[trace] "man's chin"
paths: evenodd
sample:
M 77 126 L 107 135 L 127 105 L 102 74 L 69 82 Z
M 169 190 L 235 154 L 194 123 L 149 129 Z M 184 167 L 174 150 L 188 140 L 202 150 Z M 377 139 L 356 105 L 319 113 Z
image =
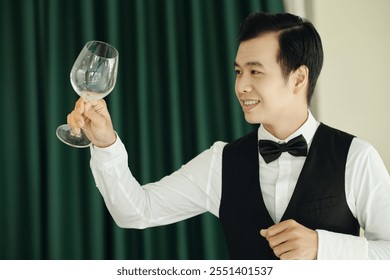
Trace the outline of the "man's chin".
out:
M 259 124 L 262 122 L 259 119 L 253 116 L 251 116 L 245 115 L 245 119 L 247 123 L 255 125 L 255 124 Z

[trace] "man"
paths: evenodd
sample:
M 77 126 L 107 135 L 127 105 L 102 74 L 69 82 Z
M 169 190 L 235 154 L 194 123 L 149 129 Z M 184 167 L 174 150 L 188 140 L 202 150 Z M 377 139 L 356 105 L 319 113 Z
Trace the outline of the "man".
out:
M 239 46 L 235 61 L 236 81 L 235 90 L 247 122 L 260 124 L 259 129 L 229 144 L 218 142 L 186 164 L 179 170 L 157 182 L 141 186 L 133 177 L 127 165 L 127 153 L 118 135 L 114 131 L 110 116 L 104 101 L 86 102 L 80 99 L 68 117 L 68 122 L 75 131 L 83 129 L 93 144 L 91 148 L 91 168 L 97 185 L 113 218 L 119 226 L 127 228 L 143 228 L 173 223 L 208 211 L 221 219 L 231 259 L 390 259 L 390 178 L 379 155 L 371 145 L 360 139 L 317 122 L 309 110 L 310 100 L 322 66 L 323 56 L 320 37 L 311 23 L 291 14 L 275 14 L 255 13 L 247 18 L 242 25 L 239 35 Z M 359 237 L 359 227 L 364 229 L 365 237 Z

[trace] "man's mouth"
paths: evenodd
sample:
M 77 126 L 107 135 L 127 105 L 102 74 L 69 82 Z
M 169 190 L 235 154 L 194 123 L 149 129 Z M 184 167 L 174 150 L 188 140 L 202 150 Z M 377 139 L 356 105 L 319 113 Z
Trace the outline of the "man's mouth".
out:
M 243 100 L 242 102 L 244 106 L 250 106 L 258 104 L 260 101 L 258 100 Z

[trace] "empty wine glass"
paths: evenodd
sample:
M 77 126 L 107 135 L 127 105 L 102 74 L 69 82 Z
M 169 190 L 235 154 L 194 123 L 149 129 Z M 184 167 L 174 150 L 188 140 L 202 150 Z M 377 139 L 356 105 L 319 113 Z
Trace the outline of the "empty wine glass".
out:
M 101 99 L 108 95 L 114 88 L 116 81 L 119 55 L 117 50 L 109 44 L 99 41 L 88 41 L 81 51 L 74 64 L 70 73 L 70 80 L 73 88 L 77 93 L 81 97 L 88 101 L 97 100 Z M 91 143 L 82 130 L 78 134 L 73 132 L 69 125 L 65 124 L 58 127 L 56 133 L 57 137 L 64 143 L 73 147 L 82 148 L 88 147 Z

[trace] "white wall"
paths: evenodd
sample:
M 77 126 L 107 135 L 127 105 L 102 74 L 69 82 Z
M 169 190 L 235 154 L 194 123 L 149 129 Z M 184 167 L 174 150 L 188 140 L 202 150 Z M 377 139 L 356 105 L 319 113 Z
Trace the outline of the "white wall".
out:
M 390 172 L 390 0 L 305 0 L 307 10 L 306 17 L 313 22 L 321 36 L 325 53 L 324 66 L 317 87 L 316 95 L 313 101 L 313 112 L 319 121 L 351 133 L 369 142 L 377 149 Z

